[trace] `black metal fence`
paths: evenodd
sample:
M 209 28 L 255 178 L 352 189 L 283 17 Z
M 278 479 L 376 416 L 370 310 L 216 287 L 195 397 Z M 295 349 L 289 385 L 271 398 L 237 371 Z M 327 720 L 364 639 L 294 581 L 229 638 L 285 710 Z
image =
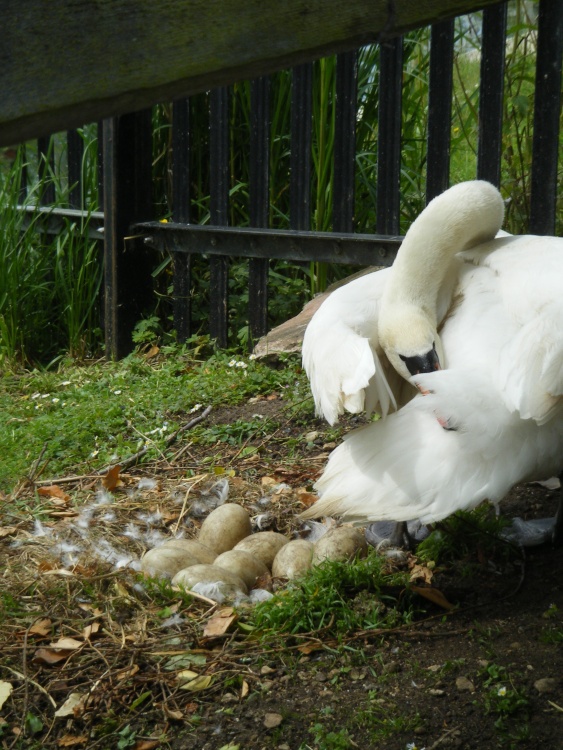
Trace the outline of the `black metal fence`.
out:
M 191 262 L 194 254 L 207 255 L 210 264 L 211 298 L 208 333 L 222 345 L 227 343 L 227 302 L 229 257 L 249 258 L 249 326 L 255 339 L 267 331 L 268 265 L 270 258 L 365 265 L 391 265 L 400 242 L 399 232 L 401 147 L 401 97 L 403 74 L 403 41 L 400 37 L 381 42 L 377 148 L 376 235 L 353 234 L 354 194 L 356 160 L 355 133 L 357 109 L 357 50 L 341 54 L 337 58 L 335 115 L 333 233 L 311 232 L 312 63 L 298 66 L 292 72 L 290 184 L 290 230 L 268 229 L 270 128 L 269 115 L 270 82 L 266 76 L 251 83 L 249 193 L 250 227 L 229 227 L 229 101 L 227 88 L 218 88 L 210 93 L 210 224 L 205 226 L 191 224 L 190 150 L 199 148 L 190 135 L 190 100 L 174 101 L 172 127 L 172 220 L 165 224 L 154 220 L 151 196 L 151 112 L 143 111 L 108 120 L 100 126 L 100 192 L 103 196 L 105 285 L 105 331 L 108 353 L 118 358 L 131 349 L 131 330 L 152 296 L 152 250 L 172 253 L 174 260 L 175 325 L 180 341 L 190 335 Z M 529 232 L 553 235 L 555 226 L 563 44 L 563 4 L 558 0 L 541 0 L 539 6 Z M 478 152 L 476 177 L 500 183 L 507 3 L 503 2 L 483 10 L 480 78 Z M 427 202 L 449 186 L 454 20 L 437 23 L 431 28 L 426 183 Z M 70 208 L 80 209 L 81 139 L 68 132 L 68 180 L 76 186 L 70 196 Z M 48 143 L 42 139 L 38 145 L 40 153 L 48 154 Z M 43 203 L 48 204 L 53 197 L 45 193 Z M 137 237 L 124 244 L 124 237 Z

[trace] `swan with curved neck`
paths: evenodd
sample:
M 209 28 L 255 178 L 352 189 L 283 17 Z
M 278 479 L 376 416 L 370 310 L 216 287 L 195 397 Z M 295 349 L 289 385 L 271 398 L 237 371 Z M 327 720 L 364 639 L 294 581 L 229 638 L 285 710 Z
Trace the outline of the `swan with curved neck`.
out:
M 366 275 L 333 292 L 312 318 L 303 343 L 303 359 L 318 409 L 332 423 L 346 410 L 354 412 L 379 408 L 383 419 L 350 432 L 330 456 L 328 463 L 316 486 L 320 499 L 300 517 L 337 516 L 355 523 L 419 520 L 431 524 L 460 509 L 469 509 L 486 499 L 498 504 L 517 482 L 547 479 L 563 470 L 563 300 L 559 285 L 563 274 L 563 238 L 499 234 L 504 207 L 499 192 L 489 183 L 477 181 L 457 185 L 431 202 L 409 229 L 392 268 Z M 557 515 L 556 535 L 563 540 L 563 510 Z M 394 398 L 400 408 L 389 414 Z
M 456 254 L 494 237 L 503 222 L 503 203 L 500 194 L 491 184 L 480 180 L 458 184 L 433 200 L 413 223 L 406 235 L 392 267 L 363 276 L 334 291 L 317 310 L 306 330 L 302 346 L 303 364 L 309 378 L 318 414 L 333 425 L 345 411 L 353 413 L 379 411 L 383 417 L 391 410 L 411 399 L 417 392 L 410 381 L 411 375 L 447 366 L 437 329 L 450 308 L 458 277 L 459 263 Z
M 398 373 L 407 380 L 414 375 L 439 369 L 445 366 L 444 353 L 438 333 L 438 321 L 445 313 L 444 300 L 448 306 L 457 277 L 458 266 L 453 262 L 456 255 L 495 237 L 502 225 L 504 214 L 504 204 L 498 190 L 483 180 L 458 184 L 433 200 L 412 224 L 400 248 L 382 296 L 378 322 L 379 342 L 390 362 Z

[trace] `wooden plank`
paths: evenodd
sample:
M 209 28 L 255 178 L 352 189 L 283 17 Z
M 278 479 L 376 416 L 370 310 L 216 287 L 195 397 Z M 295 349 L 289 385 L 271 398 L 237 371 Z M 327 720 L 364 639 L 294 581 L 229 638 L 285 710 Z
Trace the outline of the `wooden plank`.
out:
M 265 3 L 261 0 L 118 0 L 95 2 L 88 0 L 50 0 L 46 12 L 44 0 L 4 0 L 2 7 L 2 44 L 0 48 L 0 147 L 145 107 L 243 79 L 251 78 L 397 34 L 405 30 L 493 4 L 496 0 L 389 0 L 286 0 L 282 3 Z

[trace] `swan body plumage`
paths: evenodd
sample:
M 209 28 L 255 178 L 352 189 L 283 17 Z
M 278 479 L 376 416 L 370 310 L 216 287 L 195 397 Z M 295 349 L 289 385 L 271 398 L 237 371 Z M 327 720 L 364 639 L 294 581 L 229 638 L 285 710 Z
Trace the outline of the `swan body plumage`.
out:
M 408 231 L 393 268 L 357 279 L 331 295 L 315 315 L 306 334 L 303 355 L 318 410 L 332 423 L 345 411 L 379 410 L 383 418 L 351 432 L 332 454 L 316 486 L 320 499 L 301 516 L 337 515 L 350 522 L 421 520 L 425 523 L 438 521 L 459 509 L 470 509 L 485 499 L 498 503 L 517 482 L 544 479 L 560 472 L 563 465 L 563 297 L 559 289 L 563 271 L 563 238 L 535 236 L 496 236 L 502 221 L 500 193 L 488 183 L 476 181 L 453 187 L 431 202 Z M 410 373 L 399 367 L 410 357 L 417 357 L 431 346 L 436 348 L 440 369 Z M 409 311 L 423 322 L 413 332 L 409 327 Z

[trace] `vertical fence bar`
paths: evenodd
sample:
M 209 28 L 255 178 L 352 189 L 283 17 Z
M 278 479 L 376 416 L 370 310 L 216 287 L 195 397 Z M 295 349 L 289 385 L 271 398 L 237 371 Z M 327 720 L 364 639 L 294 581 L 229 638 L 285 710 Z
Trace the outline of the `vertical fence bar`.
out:
M 535 100 L 531 186 L 530 232 L 537 234 L 553 234 L 555 230 L 555 215 L 556 207 L 559 122 L 561 110 L 561 86 L 563 43 L 563 3 L 559 0 L 541 0 L 539 8 L 537 54 L 535 88 Z
M 189 223 L 191 218 L 190 191 L 189 179 L 190 175 L 190 99 L 174 100 L 172 114 L 172 217 L 175 222 Z M 179 343 L 183 343 L 191 334 L 191 266 L 192 256 L 188 253 L 175 253 L 173 257 L 173 307 L 174 325 Z
M 312 116 L 312 83 L 313 67 L 310 62 L 293 68 L 292 73 L 291 126 L 290 183 L 290 225 L 292 229 L 301 230 L 310 230 L 311 174 Z
M 55 203 L 56 199 L 54 182 L 50 178 L 49 173 L 54 171 L 55 160 L 54 157 L 54 142 L 51 136 L 43 137 L 37 139 L 38 173 L 39 181 L 47 180 L 46 184 L 43 185 L 43 189 L 40 194 L 40 201 L 41 205 L 51 205 Z
M 352 232 L 354 223 L 356 127 L 357 103 L 358 54 L 356 50 L 337 55 L 336 80 L 336 99 L 335 122 L 333 209 L 333 230 L 337 232 Z
M 379 110 L 378 139 L 377 149 L 378 157 L 376 211 L 376 233 L 381 234 L 398 234 L 400 222 L 400 191 L 402 79 L 403 40 L 401 36 L 381 44 L 380 55 Z
M 104 132 L 103 121 L 99 121 L 97 124 L 97 176 L 98 198 L 98 206 L 101 211 L 104 204 L 104 149 L 103 145 L 104 141 Z
M 504 78 L 507 14 L 507 2 L 501 5 L 485 8 L 483 12 L 480 76 L 478 152 L 477 167 L 477 177 L 500 187 L 501 167 Z
M 270 112 L 270 77 L 262 77 L 251 81 L 250 137 L 249 196 L 250 205 L 249 210 L 250 225 L 256 227 L 267 227 L 269 223 L 269 193 L 270 173 L 269 166 L 271 117 Z M 268 281 L 269 261 L 265 259 L 249 259 L 249 321 L 250 333 L 253 340 L 262 336 L 267 332 Z
M 429 96 L 427 154 L 426 195 L 427 203 L 449 187 L 452 91 L 453 77 L 454 21 L 449 20 L 435 24 L 431 28 L 429 84 Z
M 67 163 L 69 192 L 68 201 L 71 208 L 81 209 L 83 205 L 82 192 L 83 187 L 82 178 L 82 166 L 84 150 L 84 141 L 76 129 L 67 132 Z
M 151 110 L 145 110 L 104 121 L 104 246 L 105 328 L 106 354 L 112 358 L 121 358 L 130 352 L 133 347 L 131 334 L 136 323 L 152 300 L 152 259 L 139 239 L 127 239 L 132 223 L 153 218 L 151 179 L 152 165 L 152 125 Z
M 228 226 L 229 178 L 229 91 L 225 86 L 211 90 L 210 99 L 210 224 L 224 226 Z M 228 256 L 213 256 L 210 260 L 210 335 L 222 347 L 226 347 L 228 342 Z

